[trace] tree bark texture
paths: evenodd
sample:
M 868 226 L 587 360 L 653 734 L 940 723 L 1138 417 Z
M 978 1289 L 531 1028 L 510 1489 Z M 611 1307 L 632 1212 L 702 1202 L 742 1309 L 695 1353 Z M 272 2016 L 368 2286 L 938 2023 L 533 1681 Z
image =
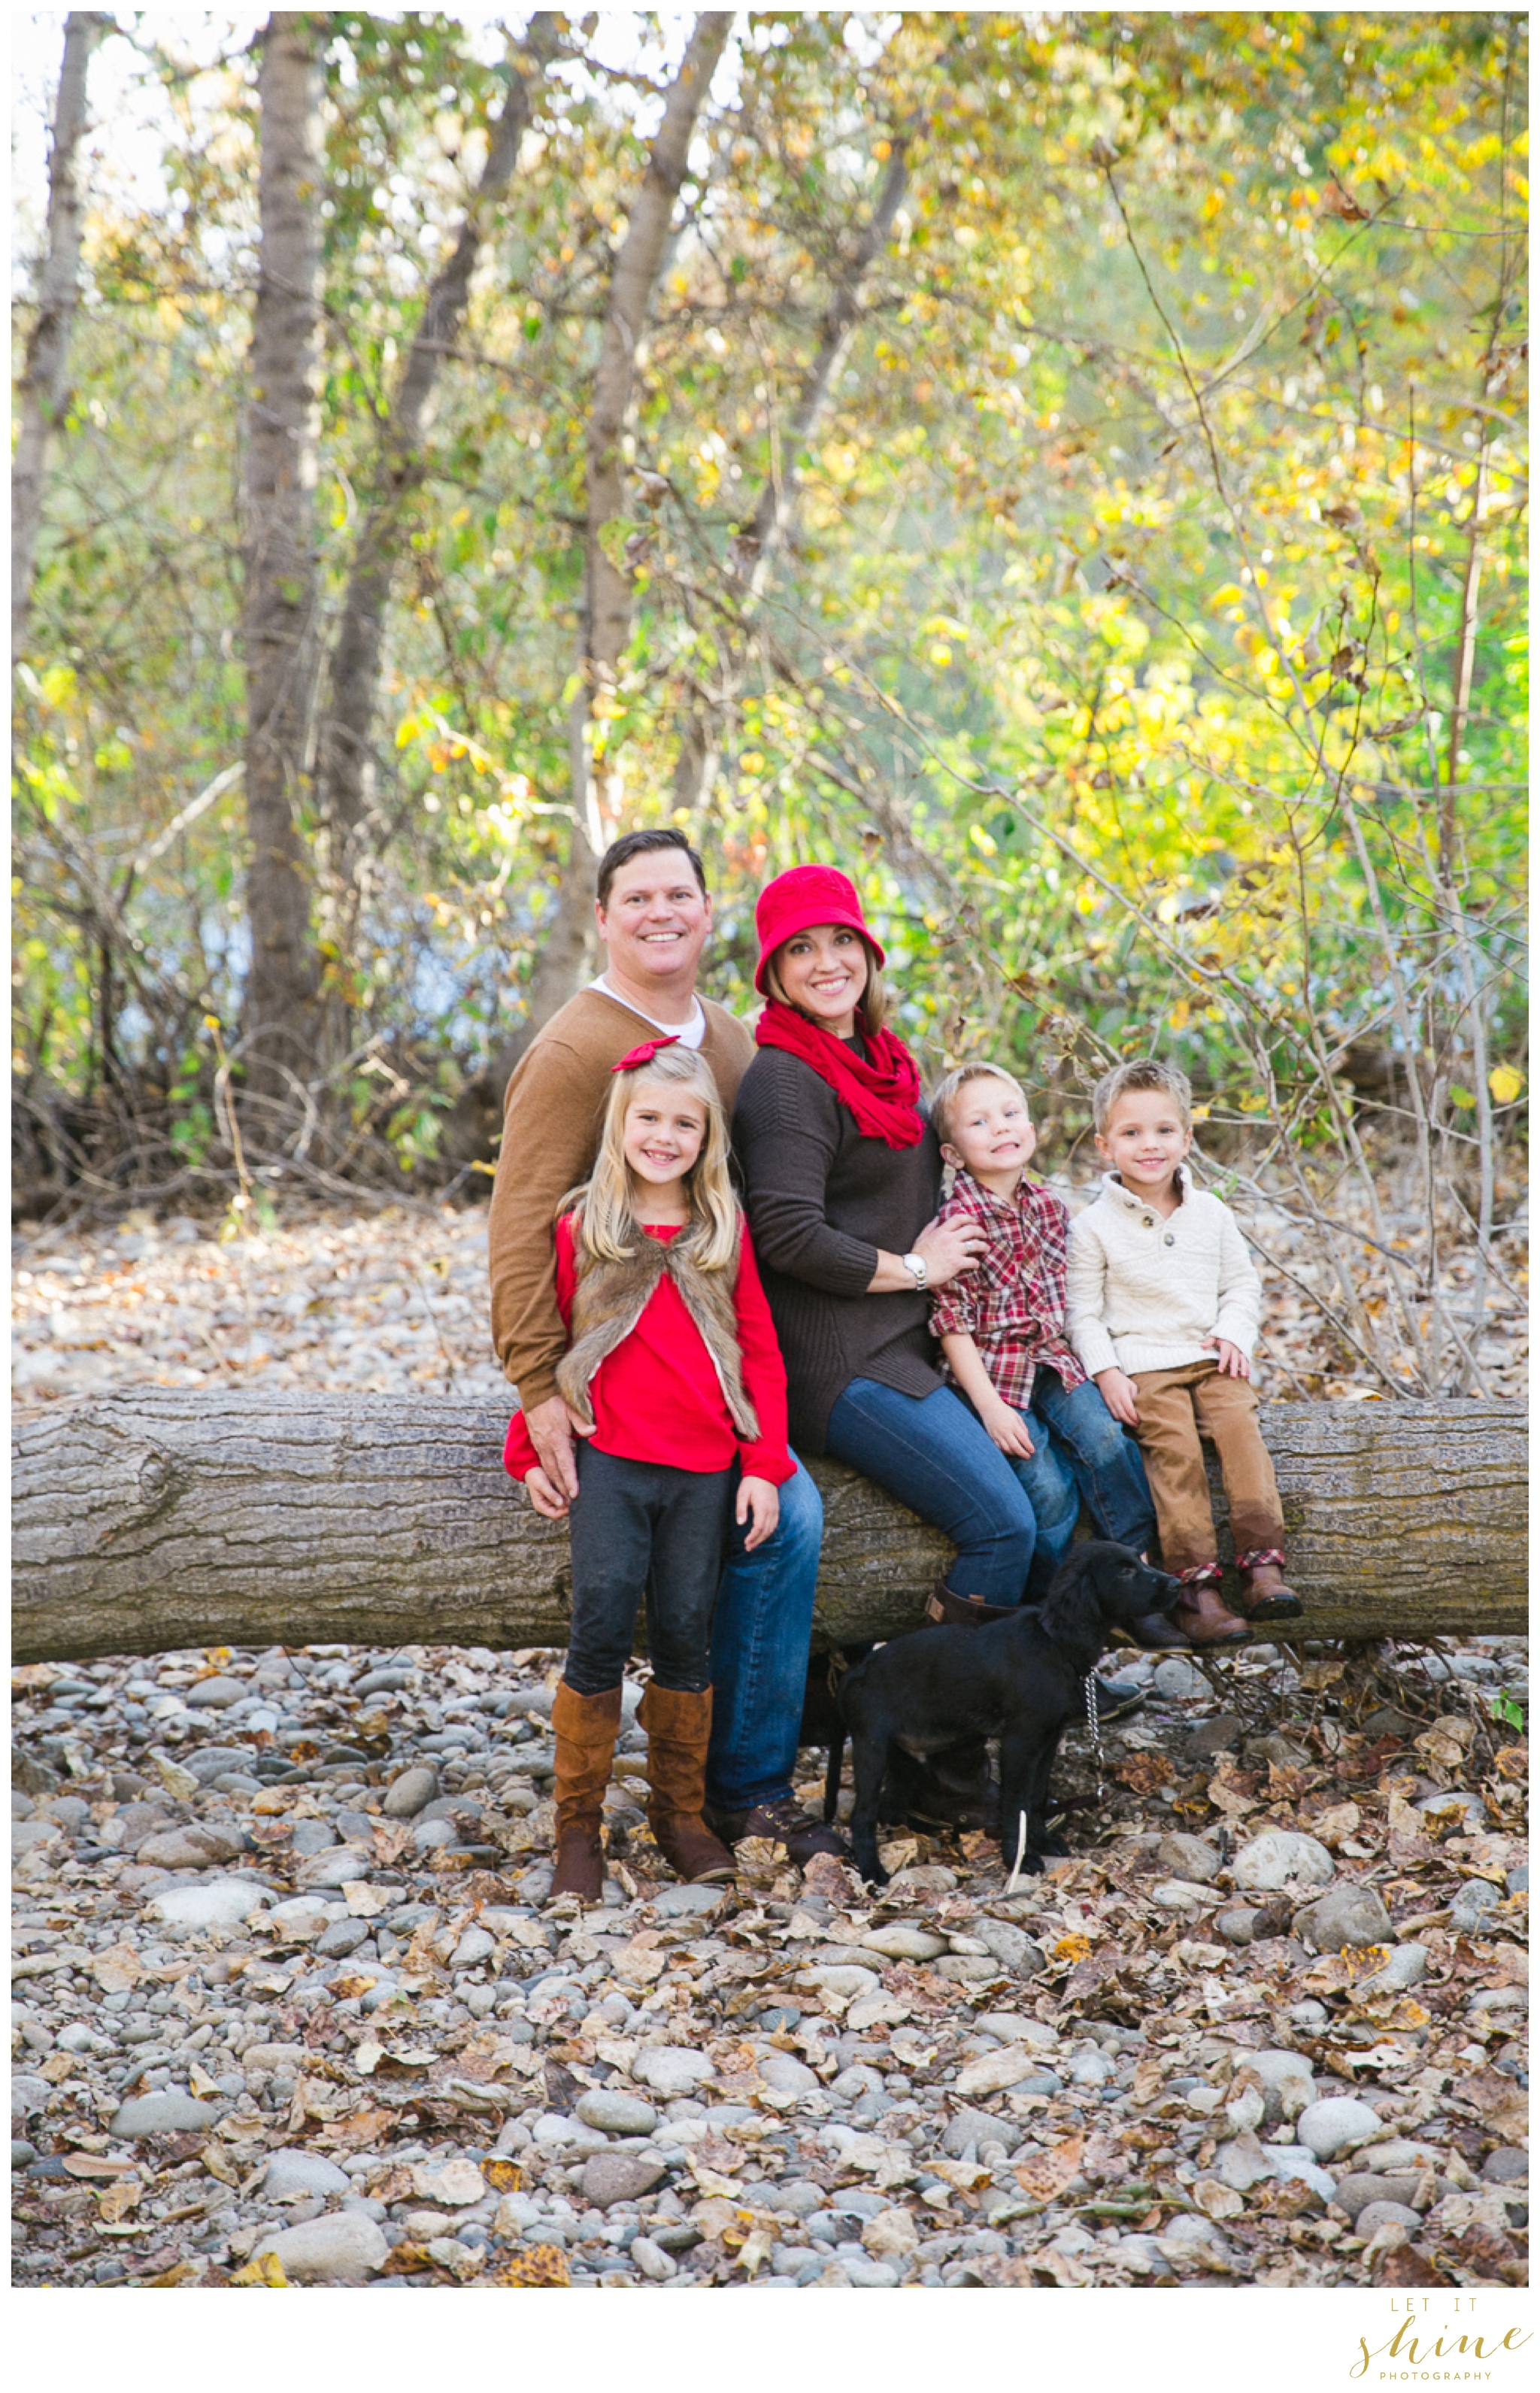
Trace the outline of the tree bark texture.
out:
M 627 493 L 622 439 L 633 409 L 641 354 L 691 143 L 732 23 L 732 12 L 704 12 L 698 17 L 683 62 L 671 87 L 611 274 L 587 428 L 584 571 L 576 670 L 579 678 L 568 722 L 572 824 L 568 859 L 535 963 L 529 1011 L 531 1033 L 552 1016 L 581 985 L 590 950 L 594 863 L 616 829 L 619 807 L 607 728 L 620 662 L 631 636 L 633 588 L 629 569 L 610 552 L 607 538 L 621 523 Z
M 442 1398 L 148 1388 L 17 1415 L 13 1429 L 13 1641 L 19 1662 L 212 1646 L 423 1641 L 503 1649 L 568 1643 L 571 1576 L 566 1528 L 540 1520 L 501 1467 L 505 1412 Z M 1524 1412 L 1517 1403 L 1452 1402 L 1406 1404 L 1276 1404 L 1263 1407 L 1262 1426 L 1277 1469 L 1289 1539 L 1289 1575 L 1308 1606 L 1299 1633 L 1331 1639 L 1522 1631 L 1526 1620 Z M 813 1467 L 827 1506 L 815 1640 L 820 1645 L 890 1636 L 919 1623 L 925 1591 L 952 1557 L 948 1541 L 843 1465 L 821 1460 Z
M 42 518 L 51 438 L 67 401 L 69 354 L 79 294 L 79 272 L 85 218 L 85 197 L 77 172 L 78 154 L 86 122 L 86 82 L 90 56 L 110 20 L 97 12 L 70 12 L 66 20 L 63 56 L 52 125 L 45 254 L 39 277 L 36 317 L 27 342 L 18 395 L 20 428 L 13 464 L 11 602 L 13 671 L 27 634 L 36 547 Z
M 320 109 L 321 19 L 302 12 L 274 12 L 265 31 L 260 72 L 260 266 L 253 324 L 245 484 L 245 586 L 243 625 L 247 690 L 245 790 L 249 848 L 247 896 L 252 948 L 244 1001 L 249 1078 L 254 1090 L 281 1101 L 291 1072 L 307 1079 L 314 1067 L 320 975 L 310 921 L 310 884 L 299 816 L 306 786 L 317 595 L 314 513 L 319 431 L 320 230 L 324 172 Z
M 716 685 L 685 727 L 673 784 L 676 804 L 696 813 L 708 803 L 725 729 L 736 707 L 746 660 L 746 639 L 793 520 L 805 450 L 814 438 L 860 320 L 862 290 L 870 268 L 888 242 L 908 180 L 904 144 L 895 145 L 875 206 L 835 283 L 820 330 L 819 346 L 804 374 L 779 447 L 779 461 L 766 477 L 752 513 L 736 538 L 731 553 L 737 561 L 737 622 L 730 650 L 726 642 Z
M 425 472 L 424 443 L 442 363 L 459 338 L 467 309 L 470 283 L 503 193 L 512 179 L 543 73 L 559 48 L 560 26 L 555 14 L 538 12 L 520 45 L 525 63 L 512 58 L 506 100 L 491 133 L 482 174 L 454 244 L 432 282 L 377 448 L 369 502 L 355 549 L 330 661 L 328 702 L 319 728 L 320 813 L 331 851 L 330 870 L 336 886 L 335 903 L 346 915 L 357 908 L 362 828 L 369 811 L 370 736 L 376 704 L 386 607 L 400 550 L 402 517 Z M 339 936 L 345 954 L 350 947 L 351 920 L 343 921 Z

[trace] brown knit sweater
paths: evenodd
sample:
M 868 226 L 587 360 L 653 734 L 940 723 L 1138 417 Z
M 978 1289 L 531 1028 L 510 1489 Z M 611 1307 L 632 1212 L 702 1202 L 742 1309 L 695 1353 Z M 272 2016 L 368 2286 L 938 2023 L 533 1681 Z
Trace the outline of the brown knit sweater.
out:
M 802 1452 L 823 1453 L 829 1410 L 853 1378 L 863 1377 L 920 1398 L 943 1385 L 929 1328 L 929 1300 L 918 1291 L 867 1294 L 881 1249 L 905 1254 L 938 1209 L 942 1170 L 939 1144 L 932 1128 L 917 1146 L 896 1151 L 859 1131 L 854 1118 L 818 1074 L 794 1054 L 760 1048 L 740 1085 L 732 1129 L 758 1261 L 787 1368 L 792 1444 Z
M 500 1362 L 527 1411 L 555 1393 L 555 1370 L 568 1344 L 555 1294 L 553 1223 L 561 1196 L 589 1177 L 615 1065 L 629 1050 L 658 1033 L 656 1026 L 603 992 L 585 988 L 558 1012 L 534 1038 L 510 1078 L 505 1098 L 503 1131 L 490 1208 L 489 1239 L 492 1338 Z M 701 1052 L 711 1068 L 730 1119 L 738 1084 L 754 1052 L 750 1030 L 721 1005 L 702 1000 L 707 1024 Z

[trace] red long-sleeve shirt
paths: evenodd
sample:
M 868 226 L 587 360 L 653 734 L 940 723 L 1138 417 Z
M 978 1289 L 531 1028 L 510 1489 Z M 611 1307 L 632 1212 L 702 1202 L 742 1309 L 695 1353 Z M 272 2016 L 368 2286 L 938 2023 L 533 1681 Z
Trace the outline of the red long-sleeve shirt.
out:
M 740 1440 L 732 1423 L 721 1383 L 708 1350 L 671 1276 L 660 1278 L 636 1327 L 602 1363 L 590 1384 L 590 1400 L 596 1426 L 591 1444 L 609 1455 L 697 1471 L 721 1471 L 738 1458 L 743 1473 L 780 1485 L 794 1475 L 796 1466 L 787 1449 L 787 1378 L 746 1223 L 742 1230 L 736 1295 L 736 1314 L 744 1385 L 761 1425 L 758 1440 Z M 572 1217 L 564 1215 L 555 1225 L 556 1297 L 568 1335 L 578 1278 Z M 511 1421 L 504 1451 L 505 1468 L 521 1481 L 540 1461 L 520 1409 Z M 677 1234 L 673 1228 L 646 1226 L 647 1235 L 666 1241 Z

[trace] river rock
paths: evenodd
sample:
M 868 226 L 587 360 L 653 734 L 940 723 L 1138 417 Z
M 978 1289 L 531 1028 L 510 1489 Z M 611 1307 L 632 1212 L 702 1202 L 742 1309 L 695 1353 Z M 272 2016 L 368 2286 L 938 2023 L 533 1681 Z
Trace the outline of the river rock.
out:
M 1192 1912 L 1206 1908 L 1215 1899 L 1207 1886 L 1178 1878 L 1170 1878 L 1158 1883 L 1151 1890 L 1150 1900 L 1162 1909 Z
M 1259 1925 L 1266 1919 L 1267 1914 L 1261 1909 L 1245 1906 L 1227 1909 L 1217 1916 L 1214 1924 L 1220 1935 L 1232 1944 L 1242 1946 L 1251 1943 L 1257 1935 Z
M 923 1962 L 932 1960 L 948 1950 L 946 1938 L 910 1922 L 892 1921 L 871 1930 L 862 1938 L 866 1946 L 887 1958 Z
M 169 1870 L 201 1870 L 234 1860 L 242 1850 L 243 1840 L 241 1834 L 202 1823 L 176 1827 L 150 1836 L 137 1848 L 135 1858 L 137 1864 Z
M 1380 2132 L 1379 2115 L 1356 2096 L 1339 2096 L 1312 2102 L 1298 2117 L 1295 2131 L 1299 2143 L 1319 2161 L 1325 2161 Z
M 637 2097 L 610 2086 L 590 2088 L 577 2100 L 576 2116 L 590 2127 L 610 2136 L 646 2136 L 658 2125 L 659 2115 L 654 2107 Z
M 199 1681 L 186 1691 L 183 1700 L 190 1708 L 224 1710 L 243 1700 L 254 1690 L 247 1682 L 225 1676 L 215 1676 Z
M 1338 2205 L 1354 2221 L 1369 2204 L 1391 2203 L 1416 2210 L 1414 2200 L 1421 2182 L 1420 2175 L 1395 2175 L 1364 2171 L 1352 2172 L 1337 2181 L 1334 2198 Z
M 581 2189 L 584 2199 L 603 2208 L 616 2203 L 636 2201 L 652 2190 L 665 2174 L 665 2163 L 654 2153 L 613 2149 L 594 2154 L 583 2164 Z
M 956 2083 L 956 2094 L 962 2099 L 1002 2090 L 1016 2085 L 1038 2066 L 1036 2058 L 1028 2046 L 1018 2044 L 985 2053 L 966 2062 L 959 2072 Z
M 1366 2241 L 1371 2239 L 1383 2228 L 1390 2225 L 1401 2226 L 1415 2233 L 1422 2224 L 1420 2214 L 1409 2205 L 1387 2198 L 1367 2203 L 1360 2210 L 1355 2224 L 1357 2233 Z
M 662 2046 L 645 2048 L 637 2054 L 631 2067 L 633 2080 L 647 2086 L 666 2099 L 692 2096 L 717 2073 L 714 2064 L 703 2052 L 686 2046 Z
M 327 1927 L 346 1916 L 345 1904 L 327 1902 L 317 1894 L 301 1894 L 275 1904 L 268 1915 L 270 1921 L 285 1940 L 305 1941 L 317 1936 Z
M 1515 2147 L 1500 2147 L 1487 2156 L 1481 2166 L 1481 2177 L 1488 2183 L 1500 2184 L 1527 2183 L 1529 2173 L 1529 2154 L 1522 2150 Z
M 457 1970 L 466 1969 L 478 1966 L 491 1956 L 496 1948 L 496 1940 L 484 1927 L 472 1924 L 461 1935 L 451 1956 L 450 1967 Z
M 1296 2118 L 1315 2100 L 1314 2080 L 1309 2062 L 1299 2053 L 1286 2049 L 1266 2049 L 1239 2056 L 1236 2070 L 1250 2068 L 1264 2088 L 1266 2119 L 1271 2125 L 1280 2120 Z
M 973 1923 L 973 1932 L 991 1956 L 1012 1974 L 1022 1977 L 1036 1976 L 1045 1967 L 1045 1956 L 1042 1947 L 1013 1923 L 985 1916 Z
M 277 2257 L 288 2278 L 297 2284 L 317 2283 L 358 2284 L 384 2267 L 390 2248 L 378 2224 L 361 2213 L 338 2211 L 264 2236 L 254 2248 L 252 2258 Z
M 386 1816 L 402 1820 L 413 1818 L 438 1796 L 438 1780 L 433 1769 L 419 1765 L 409 1769 L 393 1781 L 383 1800 L 382 1809 Z
M 1363 1885 L 1346 1884 L 1335 1888 L 1294 1915 L 1293 1931 L 1316 1951 L 1336 1952 L 1344 1947 L 1358 1949 L 1390 1942 L 1395 1932 L 1389 1914 L 1377 1890 Z
M 315 1948 L 318 1955 L 324 1958 L 342 1958 L 347 1956 L 368 1939 L 371 1929 L 367 1920 L 349 1916 L 334 1922 L 324 1929 L 317 1939 Z
M 1299 1832 L 1269 1829 L 1248 1842 L 1234 1857 L 1233 1873 L 1236 1885 L 1253 1891 L 1273 1892 L 1293 1882 L 1325 1886 L 1333 1877 L 1336 1867 L 1328 1851 L 1318 1840 Z
M 1212 1691 L 1207 1679 L 1195 1666 L 1181 1654 L 1170 1654 L 1156 1665 L 1154 1671 L 1154 1684 L 1157 1693 L 1168 1700 L 1188 1700 L 1210 1695 Z
M 375 1858 L 372 1852 L 358 1846 L 345 1844 L 335 1846 L 304 1859 L 295 1872 L 296 1884 L 304 1891 L 339 1888 L 367 1879 L 374 1864 Z
M 11 2112 L 13 2121 L 29 2119 L 43 2112 L 55 2091 L 49 2081 L 28 2072 L 14 2073 L 11 2081 Z
M 168 2089 L 133 2097 L 121 2104 L 111 2120 L 108 2132 L 113 2138 L 128 2139 L 162 2134 L 212 2129 L 217 2123 L 219 2113 L 208 2104 L 189 2095 Z
M 247 1919 L 269 1900 L 265 1888 L 241 1878 L 223 1877 L 184 1887 L 169 1886 L 153 1895 L 147 1906 L 149 1914 L 169 1927 L 190 1932 L 214 1927 L 230 1927 Z
M 1211 1883 L 1218 1876 L 1222 1865 L 1218 1848 L 1206 1839 L 1192 1834 L 1174 1832 L 1161 1837 L 1155 1853 L 1157 1865 L 1176 1879 L 1205 1885 Z
M 820 2082 L 815 2072 L 793 2055 L 771 2046 L 759 2053 L 756 2060 L 758 2073 L 765 2086 L 775 2092 L 801 2094 L 819 2091 Z
M 651 1907 L 659 1916 L 666 1917 L 702 1916 L 717 1908 L 732 1890 L 723 1887 L 678 1884 L 665 1887 L 653 1898 Z
M 464 2156 L 456 2156 L 439 2164 L 416 2164 L 411 2167 L 412 2190 L 419 2200 L 453 2208 L 464 2207 L 482 2201 L 489 2190 L 478 2164 Z
M 1383 1966 L 1370 1976 L 1360 1981 L 1355 1989 L 1355 1997 L 1407 1991 L 1422 1981 L 1426 1975 L 1429 1958 L 1428 1946 L 1414 1942 L 1393 1948 Z
M 283 2201 L 305 2195 L 325 2195 L 348 2192 L 352 2181 L 336 2164 L 321 2155 L 286 2147 L 274 2152 L 268 2160 L 261 2190 L 268 2201 Z

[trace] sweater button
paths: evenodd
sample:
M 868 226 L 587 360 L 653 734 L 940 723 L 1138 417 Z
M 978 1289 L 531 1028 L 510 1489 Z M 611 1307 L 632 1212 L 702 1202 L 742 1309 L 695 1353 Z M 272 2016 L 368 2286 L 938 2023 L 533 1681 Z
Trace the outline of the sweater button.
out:
M 1168 1247 L 1172 1247 L 1176 1243 L 1174 1234 L 1168 1232 L 1164 1237 L 1164 1244 Z
M 1143 1218 L 1143 1226 L 1149 1227 L 1154 1225 L 1154 1217 L 1147 1214 Z

